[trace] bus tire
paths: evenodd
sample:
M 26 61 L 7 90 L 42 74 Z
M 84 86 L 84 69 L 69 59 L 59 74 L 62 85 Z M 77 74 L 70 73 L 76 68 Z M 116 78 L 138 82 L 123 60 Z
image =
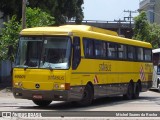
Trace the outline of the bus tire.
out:
M 159 90 L 159 87 L 160 81 L 158 77 L 157 82 L 157 87 Z
M 32 100 L 35 104 L 42 107 L 47 106 L 53 101 L 45 100 Z
M 136 86 L 133 96 L 134 100 L 135 99 L 139 98 L 140 90 L 140 84 L 138 83 L 136 83 L 136 85 L 135 88 Z
M 87 84 L 84 90 L 83 96 L 81 100 L 77 102 L 79 104 L 77 105 L 83 106 L 87 106 L 91 104 L 92 104 L 94 96 L 93 90 L 91 86 L 92 85 Z
M 133 92 L 134 92 L 133 88 L 133 84 L 130 82 L 128 85 L 126 94 L 123 95 L 124 99 L 129 100 L 131 100 L 133 97 Z

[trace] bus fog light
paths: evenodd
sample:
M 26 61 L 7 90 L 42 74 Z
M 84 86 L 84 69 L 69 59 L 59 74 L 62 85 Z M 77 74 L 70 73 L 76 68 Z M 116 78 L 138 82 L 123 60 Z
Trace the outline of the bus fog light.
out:
M 18 85 L 20 87 L 22 87 L 22 82 L 19 82 Z
M 54 88 L 58 89 L 60 87 L 58 86 L 60 85 L 56 84 L 55 83 Z

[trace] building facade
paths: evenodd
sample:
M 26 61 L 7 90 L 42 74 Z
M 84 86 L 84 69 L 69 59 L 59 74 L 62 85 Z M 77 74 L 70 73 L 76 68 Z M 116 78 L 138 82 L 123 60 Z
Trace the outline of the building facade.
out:
M 155 23 L 160 24 L 160 0 L 141 0 L 139 4 L 139 12 L 144 11 L 146 11 L 148 21 L 151 23 Z

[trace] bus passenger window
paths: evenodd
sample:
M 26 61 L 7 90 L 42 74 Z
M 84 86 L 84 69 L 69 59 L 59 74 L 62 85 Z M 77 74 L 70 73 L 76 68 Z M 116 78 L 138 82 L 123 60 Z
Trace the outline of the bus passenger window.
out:
M 128 59 L 133 60 L 135 59 L 135 47 L 131 46 L 128 46 Z
M 103 50 L 102 48 L 102 54 L 103 58 L 106 58 L 107 56 L 107 49 L 106 42 L 103 42 L 102 46 Z
M 145 61 L 151 61 L 151 59 L 152 51 L 148 49 L 145 49 L 144 51 L 145 57 Z
M 157 67 L 157 74 L 160 75 L 160 64 L 158 64 Z
M 143 48 L 137 48 L 137 56 L 138 60 L 143 60 Z
M 84 41 L 84 51 L 85 57 L 93 57 L 94 56 L 93 45 L 93 40 L 85 38 L 84 37 L 83 43 Z
M 95 40 L 94 44 L 95 46 L 95 57 L 96 57 L 103 58 L 101 57 L 105 58 L 106 54 L 105 43 L 101 41 Z
M 113 59 L 117 58 L 117 44 L 113 43 L 107 43 L 108 53 L 108 57 L 111 58 L 115 58 Z
M 118 45 L 118 55 L 120 59 L 126 59 L 127 56 L 126 51 L 127 53 L 126 49 L 126 46 L 124 45 Z
M 160 57 L 159 53 L 153 53 L 153 64 L 154 66 L 158 64 L 159 62 L 159 55 Z

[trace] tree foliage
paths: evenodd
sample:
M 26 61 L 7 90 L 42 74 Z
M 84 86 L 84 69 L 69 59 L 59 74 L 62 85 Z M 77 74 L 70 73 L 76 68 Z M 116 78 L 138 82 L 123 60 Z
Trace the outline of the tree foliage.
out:
M 3 28 L 2 31 L 2 36 L 0 40 L 0 51 L 2 51 L 0 55 L 0 59 L 3 60 L 9 59 L 9 60 L 13 61 L 14 57 L 13 55 L 15 54 L 15 50 L 17 45 L 18 39 L 18 35 L 21 29 L 20 24 L 20 23 L 16 21 L 16 16 L 14 15 L 11 19 L 10 21 L 4 23 L 4 24 L 6 27 L 7 28 Z M 8 50 L 11 45 L 14 47 L 12 52 L 14 53 L 9 55 L 7 55 L 8 51 Z
M 7 22 L 4 23 L 5 27 L 6 28 L 2 28 L 2 37 L 0 39 L 0 51 L 4 51 L 0 54 L 0 59 L 3 60 L 4 60 L 8 59 L 12 61 L 14 60 L 14 56 L 16 51 L 18 40 L 20 30 L 21 32 L 22 27 L 22 23 L 17 21 L 17 16 L 15 15 L 13 15 L 11 19 Z M 27 27 L 45 26 L 46 26 L 54 24 L 54 17 L 51 16 L 47 13 L 42 11 L 42 10 L 38 8 L 30 9 L 32 8 L 27 8 L 26 15 L 26 19 L 27 19 L 26 23 Z
M 148 41 L 148 36 L 149 38 L 148 34 L 149 36 L 149 24 L 147 20 L 147 17 L 145 12 L 141 12 L 139 16 L 138 14 L 138 16 L 134 18 L 135 24 L 134 30 L 134 34 L 133 38 L 138 40 L 147 41 Z
M 67 20 L 70 20 L 71 18 L 75 18 L 77 24 L 80 24 L 83 19 L 84 15 L 83 17 L 83 7 L 82 9 L 83 0 L 46 0 L 48 1 L 44 0 L 40 0 L 42 1 L 36 0 L 29 0 L 30 6 L 33 7 L 39 7 L 44 10 L 51 13 L 55 18 L 56 25 L 58 25 L 65 24 Z
M 54 22 L 54 16 L 53 18 L 50 14 L 46 14 L 48 13 L 42 11 L 41 9 L 37 8 L 33 8 L 33 9 L 29 7 L 28 7 L 26 11 L 26 22 L 27 28 L 39 26 L 40 27 L 41 26 L 45 26 L 52 25 L 56 22 Z
M 133 39 L 135 39 L 143 41 L 150 42 L 152 44 L 153 48 L 155 48 L 159 47 L 160 43 L 160 25 L 155 24 L 157 23 L 151 24 L 147 21 L 147 17 L 145 12 L 141 12 L 139 16 L 138 14 L 138 16 L 134 18 L 135 22 L 134 33 Z
M 16 19 L 18 18 L 20 21 L 22 14 L 22 0 L 0 0 L 0 11 L 3 12 L 3 16 L 8 16 L 13 17 L 11 16 L 16 15 L 17 16 Z
M 160 25 L 159 25 L 155 23 L 154 24 L 150 24 L 150 28 L 149 29 L 150 33 L 149 34 L 149 42 L 152 44 L 153 48 L 157 48 L 160 47 Z
M 32 8 L 39 8 L 55 17 L 56 26 L 57 25 L 65 24 L 67 20 L 70 20 L 71 18 L 75 18 L 76 23 L 79 24 L 80 24 L 83 19 L 83 7 L 82 9 L 83 0 L 28 0 L 28 6 Z M 4 16 L 7 15 L 11 16 L 16 14 L 17 15 L 17 19 L 20 20 L 22 15 L 22 0 L 1 0 L 0 3 L 0 12 L 1 10 L 4 14 Z

